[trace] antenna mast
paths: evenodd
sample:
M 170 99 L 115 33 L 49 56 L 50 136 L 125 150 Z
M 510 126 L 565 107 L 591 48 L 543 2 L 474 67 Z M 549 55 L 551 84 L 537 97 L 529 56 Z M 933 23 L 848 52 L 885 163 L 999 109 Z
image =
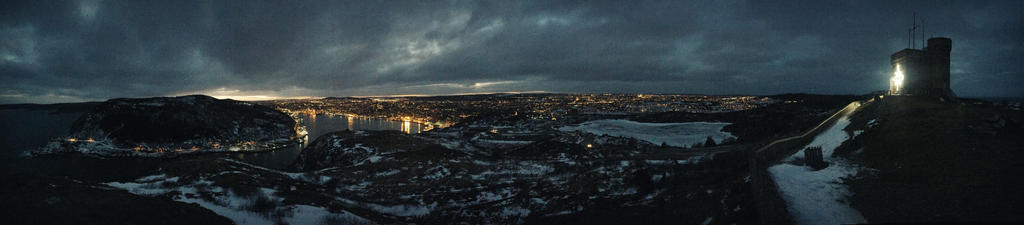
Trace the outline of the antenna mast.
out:
M 921 36 L 922 48 L 925 48 L 927 46 L 926 44 L 924 24 L 925 24 L 925 20 L 923 19 L 920 21 L 922 22 L 921 26 L 922 34 Z
M 913 40 L 916 39 L 916 32 L 917 26 L 916 21 L 916 12 L 914 12 L 913 15 L 912 23 L 912 27 L 910 30 L 911 36 L 910 40 L 912 49 L 916 48 L 916 42 Z

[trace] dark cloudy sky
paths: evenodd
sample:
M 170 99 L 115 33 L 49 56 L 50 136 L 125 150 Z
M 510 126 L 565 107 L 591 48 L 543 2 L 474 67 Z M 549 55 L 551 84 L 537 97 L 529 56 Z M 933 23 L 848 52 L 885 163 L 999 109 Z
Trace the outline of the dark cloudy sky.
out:
M 945 36 L 953 38 L 952 87 L 960 96 L 1024 96 L 1024 1 L 705 1 L 590 1 L 568 2 L 544 1 L 325 1 L 111 1 L 91 0 L 73 1 L 17 0 L 0 2 L 0 103 L 36 102 L 45 103 L 201 93 L 219 96 L 351 96 L 409 94 L 439 94 L 517 91 L 744 94 L 800 92 L 831 94 L 861 94 L 886 88 L 890 72 L 889 55 L 905 46 L 913 11 L 925 20 L 924 31 L 930 36 Z

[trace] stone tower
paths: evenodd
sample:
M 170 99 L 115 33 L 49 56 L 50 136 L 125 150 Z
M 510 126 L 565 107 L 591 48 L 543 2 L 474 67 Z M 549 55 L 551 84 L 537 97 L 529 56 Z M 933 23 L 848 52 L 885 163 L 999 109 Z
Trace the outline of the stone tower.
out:
M 952 43 L 951 39 L 943 37 L 936 37 L 927 40 L 927 45 L 922 49 L 905 49 L 892 54 L 891 59 L 893 71 L 893 75 L 890 81 L 889 95 L 922 96 L 942 97 L 953 98 L 955 96 L 950 87 L 950 55 Z

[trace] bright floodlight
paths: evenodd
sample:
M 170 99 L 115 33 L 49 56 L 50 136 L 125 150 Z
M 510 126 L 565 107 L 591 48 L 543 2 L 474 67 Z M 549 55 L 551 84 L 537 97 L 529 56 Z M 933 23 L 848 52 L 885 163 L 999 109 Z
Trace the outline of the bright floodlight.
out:
M 897 64 L 896 67 L 896 71 L 895 71 L 893 76 L 891 79 L 894 94 L 895 93 L 899 93 L 900 91 L 900 87 L 901 87 L 904 80 L 904 74 L 899 64 Z

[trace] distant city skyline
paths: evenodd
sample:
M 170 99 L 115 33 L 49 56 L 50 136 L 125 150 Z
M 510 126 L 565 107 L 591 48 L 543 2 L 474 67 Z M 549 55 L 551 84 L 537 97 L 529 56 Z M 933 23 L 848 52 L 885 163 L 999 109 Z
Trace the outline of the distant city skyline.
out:
M 691 2 L 676 1 L 540 2 L 507 1 L 495 2 L 457 1 L 442 2 L 398 1 L 336 2 L 332 1 L 290 2 L 268 1 L 223 2 L 191 1 L 79 1 L 8 1 L 0 4 L 0 104 L 99 101 L 111 98 L 167 96 L 198 94 L 231 98 L 278 98 L 348 96 L 428 95 L 509 92 L 584 93 L 674 93 L 724 95 L 766 95 L 786 93 L 838 94 L 864 94 L 887 89 L 891 75 L 890 54 L 906 47 L 914 12 L 924 37 L 952 37 L 950 86 L 959 97 L 1024 97 L 1024 7 L 1024 1 L 733 1 Z

